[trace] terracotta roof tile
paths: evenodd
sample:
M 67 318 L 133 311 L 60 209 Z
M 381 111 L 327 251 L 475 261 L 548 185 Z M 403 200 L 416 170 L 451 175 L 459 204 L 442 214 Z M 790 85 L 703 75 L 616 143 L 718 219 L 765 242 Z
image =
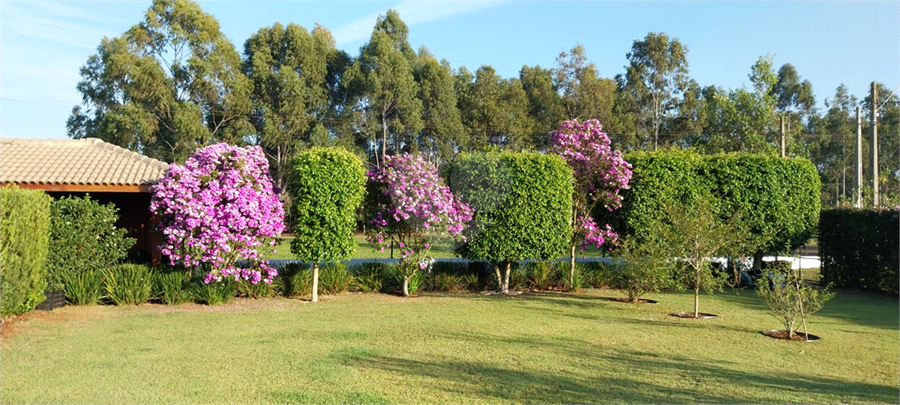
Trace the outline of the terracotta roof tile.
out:
M 0 138 L 0 183 L 33 183 L 56 184 L 142 186 L 156 183 L 164 174 L 169 164 L 139 154 L 95 138 L 71 140 L 21 139 Z

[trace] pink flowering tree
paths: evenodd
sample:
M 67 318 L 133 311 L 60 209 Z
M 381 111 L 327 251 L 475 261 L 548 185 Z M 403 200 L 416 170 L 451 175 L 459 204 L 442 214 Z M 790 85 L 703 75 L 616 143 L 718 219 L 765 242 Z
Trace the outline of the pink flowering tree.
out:
M 254 284 L 263 281 L 270 284 L 277 273 L 260 255 L 259 248 L 263 246 L 274 246 L 276 237 L 283 231 L 284 209 L 271 182 L 268 163 L 260 147 L 240 147 L 219 143 L 199 149 L 192 154 L 183 165 L 172 164 L 158 184 L 152 187 L 151 211 L 160 217 L 159 227 L 163 234 L 162 253 L 168 256 L 172 263 L 204 268 L 208 271 L 204 281 L 208 283 L 230 277 L 249 281 Z M 236 262 L 241 259 L 250 261 L 250 268 L 238 268 Z
M 430 251 L 436 240 L 446 238 L 461 240 L 465 222 L 471 220 L 472 212 L 469 206 L 456 199 L 439 176 L 435 166 L 416 155 L 403 154 L 385 157 L 383 167 L 368 173 L 370 190 L 368 194 L 367 211 L 370 221 L 369 241 L 380 246 L 381 251 L 392 246 L 400 249 L 401 259 L 398 267 L 402 276 L 402 294 L 409 297 L 410 281 L 419 271 L 425 271 L 432 261 Z
M 574 282 L 575 250 L 579 245 L 583 251 L 589 244 L 599 248 L 605 244 L 615 246 L 618 236 L 608 224 L 598 225 L 590 214 L 599 205 L 610 211 L 620 208 L 622 203 L 621 190 L 627 189 L 632 175 L 631 165 L 623 159 L 619 151 L 611 150 L 609 137 L 602 130 L 599 120 L 591 119 L 581 123 L 576 120 L 566 121 L 561 124 L 559 130 L 552 133 L 549 141 L 550 151 L 562 157 L 573 170 L 574 188 L 572 214 L 573 234 L 570 246 L 570 285 Z

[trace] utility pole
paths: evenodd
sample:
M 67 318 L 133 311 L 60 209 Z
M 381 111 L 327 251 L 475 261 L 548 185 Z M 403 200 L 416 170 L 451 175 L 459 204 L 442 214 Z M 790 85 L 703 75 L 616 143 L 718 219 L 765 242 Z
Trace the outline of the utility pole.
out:
M 856 152 L 855 197 L 855 208 L 862 208 L 862 187 L 863 183 L 862 140 L 862 124 L 861 107 L 857 106 L 857 123 L 856 146 Z
M 877 84 L 873 81 L 871 86 L 872 108 L 872 136 L 870 148 L 871 158 L 871 170 L 873 190 L 872 208 L 879 208 L 878 172 L 878 148 L 877 127 L 878 123 L 877 116 L 878 107 L 877 94 Z
M 781 115 L 781 157 L 784 158 L 786 154 L 785 153 L 785 119 L 784 115 Z

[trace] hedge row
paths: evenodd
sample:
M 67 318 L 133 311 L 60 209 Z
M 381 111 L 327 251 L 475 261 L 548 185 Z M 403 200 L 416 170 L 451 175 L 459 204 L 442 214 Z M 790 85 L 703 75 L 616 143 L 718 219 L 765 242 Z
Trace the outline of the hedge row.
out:
M 756 254 L 788 251 L 802 245 L 815 233 L 820 209 L 819 191 L 821 186 L 815 167 L 807 159 L 745 154 L 726 154 L 703 156 L 686 150 L 665 150 L 654 152 L 642 152 L 629 155 L 625 158 L 634 166 L 630 189 L 623 192 L 623 208 L 612 213 L 601 213 L 601 220 L 609 220 L 617 231 L 627 236 L 646 234 L 650 223 L 664 215 L 665 207 L 689 207 L 695 199 L 711 199 L 719 216 L 724 219 L 738 213 L 748 230 L 749 254 Z
M 51 198 L 41 190 L 26 190 L 13 186 L 3 188 L 0 197 L 0 258 L 0 316 L 4 317 L 24 313 L 33 309 L 45 299 L 43 294 L 46 283 L 46 271 L 45 266 L 49 243 L 50 211 Z
M 836 287 L 872 290 L 879 290 L 900 293 L 900 277 L 897 272 L 900 265 L 900 210 L 876 210 L 834 209 L 823 211 L 820 217 L 819 226 L 818 247 L 822 262 L 821 275 L 824 283 L 833 283 Z

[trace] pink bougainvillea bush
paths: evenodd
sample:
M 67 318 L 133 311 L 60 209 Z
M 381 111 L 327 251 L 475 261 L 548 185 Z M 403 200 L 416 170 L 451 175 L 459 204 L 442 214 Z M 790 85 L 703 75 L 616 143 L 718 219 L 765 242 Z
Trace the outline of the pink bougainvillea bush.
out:
M 610 211 L 618 209 L 622 202 L 621 190 L 627 189 L 632 175 L 631 165 L 623 159 L 619 151 L 612 150 L 607 134 L 601 131 L 602 126 L 598 120 L 590 119 L 581 124 L 576 120 L 562 122 L 559 130 L 552 133 L 550 139 L 550 151 L 562 157 L 573 170 L 574 184 L 573 207 L 573 247 L 579 243 L 582 250 L 589 245 L 600 247 L 606 243 L 615 244 L 618 237 L 608 224 L 598 225 L 590 215 L 595 205 L 600 204 Z
M 400 268 L 403 274 L 403 294 L 409 295 L 409 281 L 418 271 L 426 269 L 432 260 L 429 254 L 436 238 L 461 238 L 466 221 L 471 220 L 473 210 L 456 198 L 438 175 L 437 170 L 433 165 L 416 155 L 403 154 L 386 157 L 383 167 L 368 173 L 370 190 L 367 208 L 371 227 L 368 237 L 370 241 L 381 246 L 382 251 L 393 246 L 399 249 L 401 257 Z
M 271 182 L 268 163 L 260 147 L 240 147 L 219 143 L 196 150 L 183 165 L 172 164 L 158 184 L 153 186 L 150 210 L 160 216 L 159 227 L 163 234 L 162 253 L 168 256 L 172 264 L 182 264 L 186 266 L 204 266 L 208 271 L 204 282 L 219 281 L 226 277 L 248 280 L 255 284 L 261 281 L 271 283 L 277 272 L 261 259 L 258 248 L 265 245 L 274 246 L 276 237 L 283 231 L 284 208 Z M 243 259 L 251 261 L 250 268 L 237 268 L 236 262 Z

